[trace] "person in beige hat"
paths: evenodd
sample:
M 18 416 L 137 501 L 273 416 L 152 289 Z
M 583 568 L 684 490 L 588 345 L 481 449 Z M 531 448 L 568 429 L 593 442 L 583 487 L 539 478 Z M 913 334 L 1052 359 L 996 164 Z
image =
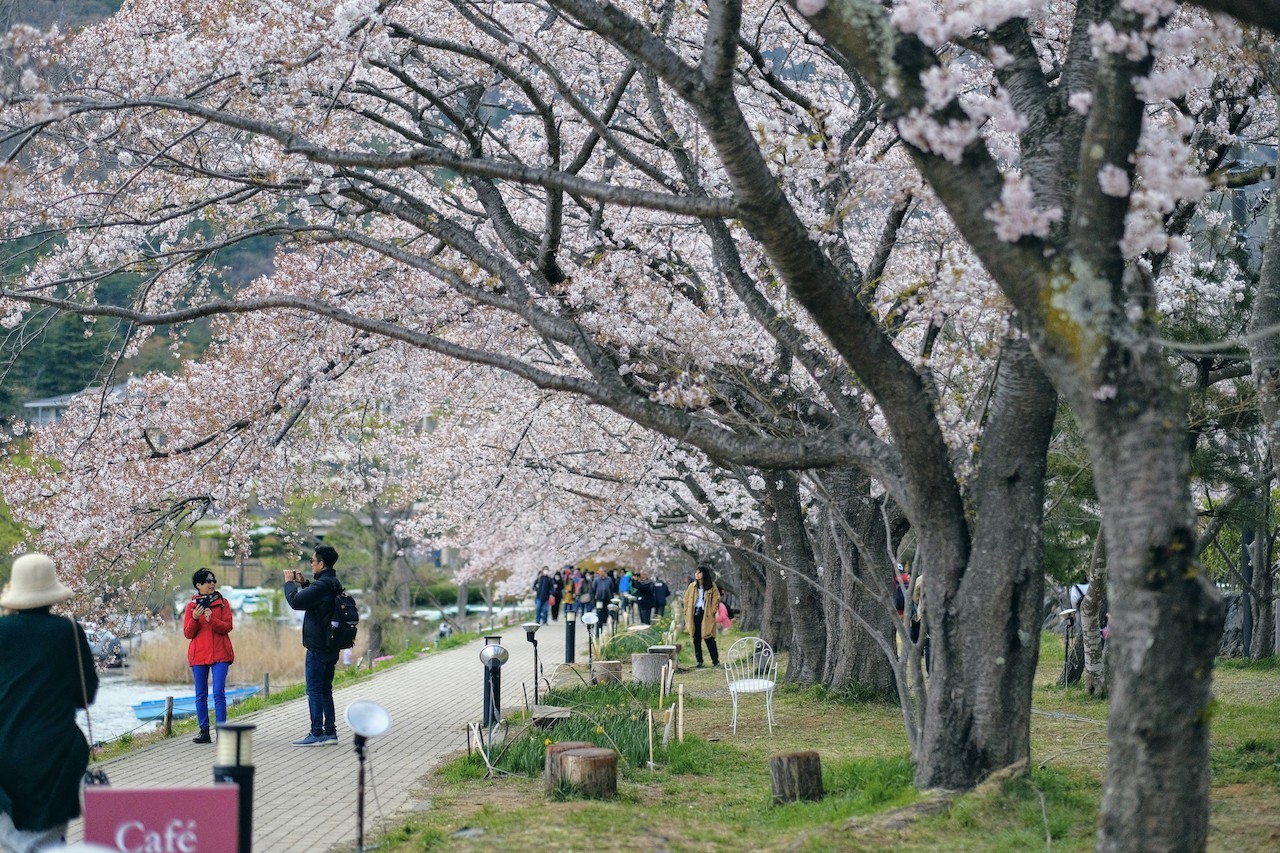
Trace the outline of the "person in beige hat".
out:
M 73 591 L 58 580 L 52 559 L 34 552 L 15 559 L 9 582 L 0 593 L 0 608 L 7 614 L 0 618 L 0 681 L 0 850 L 21 853 L 62 846 L 68 822 L 80 814 L 80 789 L 89 757 L 89 746 L 75 719 L 76 710 L 93 701 L 99 683 L 86 635 L 75 621 L 52 614 L 51 607 L 72 598 Z

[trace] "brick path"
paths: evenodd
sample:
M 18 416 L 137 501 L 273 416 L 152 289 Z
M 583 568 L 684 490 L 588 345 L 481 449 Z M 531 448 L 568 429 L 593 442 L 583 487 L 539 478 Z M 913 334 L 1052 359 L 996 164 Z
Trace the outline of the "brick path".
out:
M 416 782 L 442 759 L 466 748 L 466 723 L 478 723 L 482 717 L 483 671 L 479 658 L 482 639 L 374 674 L 372 679 L 334 691 L 340 743 L 337 747 L 292 747 L 290 742 L 307 734 L 309 717 L 305 697 L 232 720 L 256 724 L 252 744 L 254 772 L 253 846 L 258 853 L 282 853 L 336 849 L 354 850 L 356 838 L 356 796 L 358 763 L 342 713 L 357 698 L 382 704 L 392 714 L 392 728 L 386 735 L 370 740 L 367 748 L 365 820 L 366 840 L 379 823 L 428 805 L 415 794 Z M 203 786 L 211 784 L 216 746 L 194 745 L 185 734 L 103 763 L 113 788 L 132 788 Z M 523 706 L 526 685 L 532 703 L 533 649 L 518 625 L 499 631 L 511 658 L 502 671 L 502 711 Z M 565 658 L 564 621 L 545 626 L 538 635 L 540 659 L 546 676 Z M 586 664 L 585 626 L 577 625 L 577 663 Z M 69 827 L 68 842 L 82 839 L 82 825 L 78 820 Z

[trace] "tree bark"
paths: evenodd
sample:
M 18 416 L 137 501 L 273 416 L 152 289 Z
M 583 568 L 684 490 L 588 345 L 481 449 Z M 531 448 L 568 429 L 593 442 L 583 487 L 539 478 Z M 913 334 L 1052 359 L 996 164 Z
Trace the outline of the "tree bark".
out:
M 826 651 L 825 613 L 817 572 L 805 527 L 796 477 L 791 471 L 768 471 L 766 475 L 766 492 L 776 519 L 785 577 L 785 585 L 792 625 L 786 680 L 803 684 L 820 684 L 825 665 Z
M 973 516 L 973 556 L 960 572 L 939 571 L 936 562 L 918 552 L 917 567 L 925 581 L 924 629 L 933 639 L 925 728 L 915 782 L 922 787 L 970 788 L 986 774 L 1030 758 L 1030 714 L 1032 682 L 1038 657 L 1043 603 L 1043 491 L 1047 449 L 1056 410 L 1056 396 L 1024 339 L 1011 337 L 1005 340 L 972 494 Z
M 1090 695 L 1101 697 L 1107 696 L 1107 683 L 1102 634 L 1101 615 L 1105 610 L 1107 577 L 1107 554 L 1104 534 L 1100 530 L 1095 543 L 1088 576 L 1090 587 L 1080 604 L 1079 621 L 1081 627 L 1083 654 L 1083 671 L 1085 688 Z

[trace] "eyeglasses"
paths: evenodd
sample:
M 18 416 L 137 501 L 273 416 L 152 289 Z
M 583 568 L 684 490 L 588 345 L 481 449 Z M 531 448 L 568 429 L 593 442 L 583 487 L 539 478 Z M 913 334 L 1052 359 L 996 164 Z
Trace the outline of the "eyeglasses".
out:
M 215 578 L 208 578 L 199 585 L 216 584 L 217 582 Z

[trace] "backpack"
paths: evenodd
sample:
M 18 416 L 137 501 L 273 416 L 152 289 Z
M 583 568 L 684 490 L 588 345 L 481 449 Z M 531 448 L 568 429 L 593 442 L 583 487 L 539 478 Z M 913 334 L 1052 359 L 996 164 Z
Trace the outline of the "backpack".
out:
M 341 587 L 334 599 L 328 637 L 328 648 L 339 650 L 353 648 L 358 631 L 359 616 L 356 600 Z

